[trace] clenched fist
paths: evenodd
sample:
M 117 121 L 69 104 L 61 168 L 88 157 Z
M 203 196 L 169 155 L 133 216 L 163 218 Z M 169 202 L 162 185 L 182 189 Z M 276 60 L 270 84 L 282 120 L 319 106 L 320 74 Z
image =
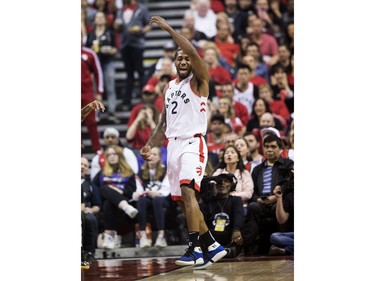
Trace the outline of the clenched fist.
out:
M 151 146 L 149 145 L 145 145 L 140 151 L 140 153 L 143 159 L 147 161 L 148 161 L 152 160 L 150 159 L 151 153 Z

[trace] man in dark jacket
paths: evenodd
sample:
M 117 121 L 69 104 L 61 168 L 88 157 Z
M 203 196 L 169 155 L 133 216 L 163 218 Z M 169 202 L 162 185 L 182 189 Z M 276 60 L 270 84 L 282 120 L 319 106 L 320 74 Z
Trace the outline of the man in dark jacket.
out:
M 276 195 L 272 194 L 275 187 L 286 180 L 286 175 L 285 171 L 294 167 L 294 162 L 289 159 L 281 157 L 281 152 L 283 147 L 283 143 L 281 139 L 275 135 L 270 134 L 263 141 L 263 150 L 265 158 L 262 163 L 255 167 L 252 173 L 252 177 L 254 184 L 254 192 L 247 209 L 247 219 L 256 223 L 261 233 L 263 231 L 265 225 L 271 227 L 271 231 L 278 227 L 276 220 L 275 209 L 276 211 Z M 267 234 L 264 232 L 259 235 Z M 270 238 L 265 237 L 267 241 Z

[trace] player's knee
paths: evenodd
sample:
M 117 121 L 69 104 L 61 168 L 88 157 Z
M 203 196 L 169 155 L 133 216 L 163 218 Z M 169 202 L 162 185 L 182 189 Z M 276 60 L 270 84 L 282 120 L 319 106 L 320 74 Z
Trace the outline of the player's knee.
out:
M 181 187 L 181 192 L 183 199 L 184 202 L 187 202 L 195 198 L 194 180 L 194 179 L 188 184 L 182 184 Z

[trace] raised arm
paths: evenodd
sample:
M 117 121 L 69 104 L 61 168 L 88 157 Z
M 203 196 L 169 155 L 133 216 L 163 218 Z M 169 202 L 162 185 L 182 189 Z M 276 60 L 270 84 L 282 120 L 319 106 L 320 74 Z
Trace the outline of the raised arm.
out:
M 155 23 L 162 29 L 168 32 L 172 37 L 178 46 L 182 49 L 185 54 L 189 56 L 191 63 L 193 69 L 194 77 L 197 83 L 196 87 L 199 93 L 203 96 L 208 97 L 208 85 L 210 77 L 206 65 L 190 41 L 182 35 L 174 30 L 165 20 L 164 18 L 157 16 L 152 16 L 150 20 L 150 24 Z

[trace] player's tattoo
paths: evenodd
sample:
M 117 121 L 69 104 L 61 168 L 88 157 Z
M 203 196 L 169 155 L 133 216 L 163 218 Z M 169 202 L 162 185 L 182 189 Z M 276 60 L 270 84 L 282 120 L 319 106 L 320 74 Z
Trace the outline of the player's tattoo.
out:
M 159 131 L 159 132 L 164 134 L 164 130 L 166 127 L 166 111 L 164 106 L 160 120 L 155 130 Z
M 92 106 L 93 105 L 89 104 L 88 105 L 81 109 L 81 122 L 83 121 L 92 110 Z
M 161 117 L 153 133 L 148 142 L 148 143 L 151 147 L 158 146 L 161 144 L 165 136 L 166 124 L 166 111 L 164 106 L 162 113 L 161 112 Z

